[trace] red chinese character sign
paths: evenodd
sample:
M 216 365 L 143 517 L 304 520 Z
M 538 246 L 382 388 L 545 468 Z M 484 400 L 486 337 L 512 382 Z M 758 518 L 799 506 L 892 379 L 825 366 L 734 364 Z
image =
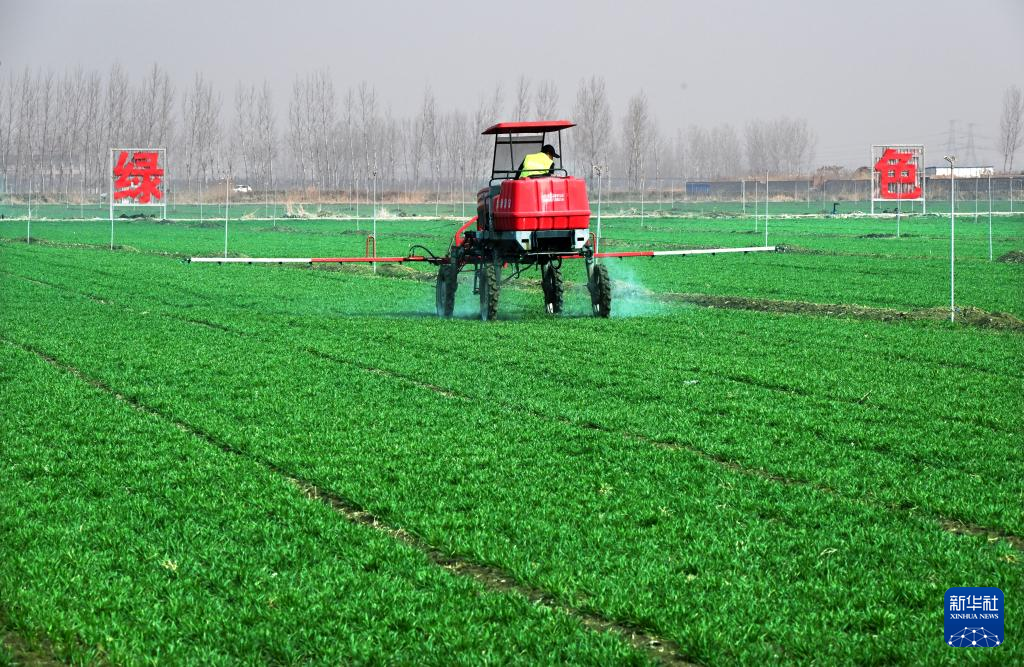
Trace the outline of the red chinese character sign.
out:
M 872 191 L 871 195 L 872 213 L 876 201 L 891 203 L 925 201 L 924 145 L 894 144 L 893 145 L 872 145 Z M 921 210 L 924 212 L 924 203 Z
M 160 164 L 160 151 L 156 150 L 137 151 L 119 150 L 117 160 L 113 168 L 113 202 L 120 204 L 146 204 L 155 203 L 163 198 L 161 187 L 164 172 Z
M 165 163 L 166 153 L 164 148 L 129 148 L 110 150 L 109 187 L 109 203 L 111 227 L 111 250 L 114 246 L 114 208 L 122 206 L 160 206 L 163 210 L 162 218 L 166 218 L 166 194 L 164 189 Z

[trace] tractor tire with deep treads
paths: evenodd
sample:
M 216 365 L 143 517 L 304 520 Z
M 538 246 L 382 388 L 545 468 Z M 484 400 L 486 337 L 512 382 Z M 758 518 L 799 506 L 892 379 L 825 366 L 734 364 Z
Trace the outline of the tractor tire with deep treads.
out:
M 455 296 L 457 285 L 457 273 L 454 269 L 455 264 L 442 264 L 439 268 L 436 286 L 436 312 L 439 317 L 451 317 L 453 313 Z
M 611 284 L 607 268 L 604 264 L 596 264 L 593 268 L 590 280 L 588 286 L 591 295 L 593 314 L 598 317 L 606 318 L 610 316 L 611 306 Z
M 491 262 L 486 262 L 481 268 L 479 274 L 479 288 L 481 308 L 481 320 L 488 321 L 497 319 L 499 295 L 499 284 L 497 272 L 495 264 Z
M 560 269 L 550 262 L 543 271 L 542 280 L 542 287 L 544 295 L 546 311 L 551 314 L 558 314 L 562 312 L 564 301 L 564 285 L 562 275 Z

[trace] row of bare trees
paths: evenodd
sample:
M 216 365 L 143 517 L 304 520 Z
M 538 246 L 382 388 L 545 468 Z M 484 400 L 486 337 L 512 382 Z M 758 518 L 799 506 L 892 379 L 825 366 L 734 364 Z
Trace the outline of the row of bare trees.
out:
M 518 78 L 507 105 L 501 84 L 479 98 L 472 110 L 443 111 L 428 85 L 416 114 L 399 119 L 381 104 L 374 86 L 368 82 L 340 91 L 327 69 L 296 76 L 287 100 L 279 100 L 268 84 L 239 83 L 233 92 L 233 104 L 200 72 L 180 90 L 161 66 L 155 63 L 141 78 L 133 81 L 117 63 L 105 75 L 78 67 L 59 76 L 50 70 L 12 71 L 0 85 L 0 193 L 96 193 L 105 191 L 110 147 L 166 147 L 173 188 L 194 192 L 226 178 L 262 189 L 304 187 L 363 196 L 372 187 L 440 193 L 474 187 L 488 172 L 491 156 L 490 139 L 479 136 L 481 129 L 501 119 L 555 118 L 569 114 L 579 126 L 564 137 L 565 166 L 573 173 L 590 178 L 596 165 L 604 165 L 604 175 L 626 180 L 631 188 L 642 188 L 649 179 L 733 177 L 745 172 L 807 173 L 813 158 L 815 137 L 806 120 L 753 121 L 747 126 L 744 146 L 732 126 L 694 127 L 669 138 L 659 131 L 647 97 L 642 91 L 630 98 L 624 114 L 617 120 L 609 102 L 605 81 L 598 76 L 580 81 L 571 109 L 554 82 Z M 287 117 L 279 124 L 278 111 L 287 108 Z
M 1003 165 L 1003 171 L 1008 173 L 1012 171 L 1015 153 L 1024 143 L 1024 96 L 1018 86 L 1012 85 L 1005 91 L 1003 101 L 1003 109 L 1000 121 L 999 149 L 1004 158 Z

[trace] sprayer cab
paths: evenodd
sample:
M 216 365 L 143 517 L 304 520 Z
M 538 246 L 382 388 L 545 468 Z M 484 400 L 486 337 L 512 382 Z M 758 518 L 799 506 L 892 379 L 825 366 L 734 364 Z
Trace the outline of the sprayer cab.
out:
M 573 127 L 574 123 L 564 120 L 497 123 L 481 133 L 495 137 L 491 176 L 487 187 L 478 192 L 477 236 L 496 246 L 506 246 L 521 252 L 572 253 L 581 250 L 588 240 L 590 211 L 585 181 L 569 175 L 563 166 L 561 157 L 555 157 L 549 173 L 524 177 L 520 175 L 524 159 L 528 155 L 541 152 L 543 146 L 550 144 L 555 147 L 557 155 L 562 156 L 562 130 Z

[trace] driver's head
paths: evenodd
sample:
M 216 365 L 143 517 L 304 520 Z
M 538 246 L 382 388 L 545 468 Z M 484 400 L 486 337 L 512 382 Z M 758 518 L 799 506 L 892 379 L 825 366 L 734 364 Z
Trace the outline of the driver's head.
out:
M 546 154 L 552 159 L 556 158 L 560 158 L 560 156 L 555 150 L 553 146 L 549 144 L 545 144 L 540 151 Z

